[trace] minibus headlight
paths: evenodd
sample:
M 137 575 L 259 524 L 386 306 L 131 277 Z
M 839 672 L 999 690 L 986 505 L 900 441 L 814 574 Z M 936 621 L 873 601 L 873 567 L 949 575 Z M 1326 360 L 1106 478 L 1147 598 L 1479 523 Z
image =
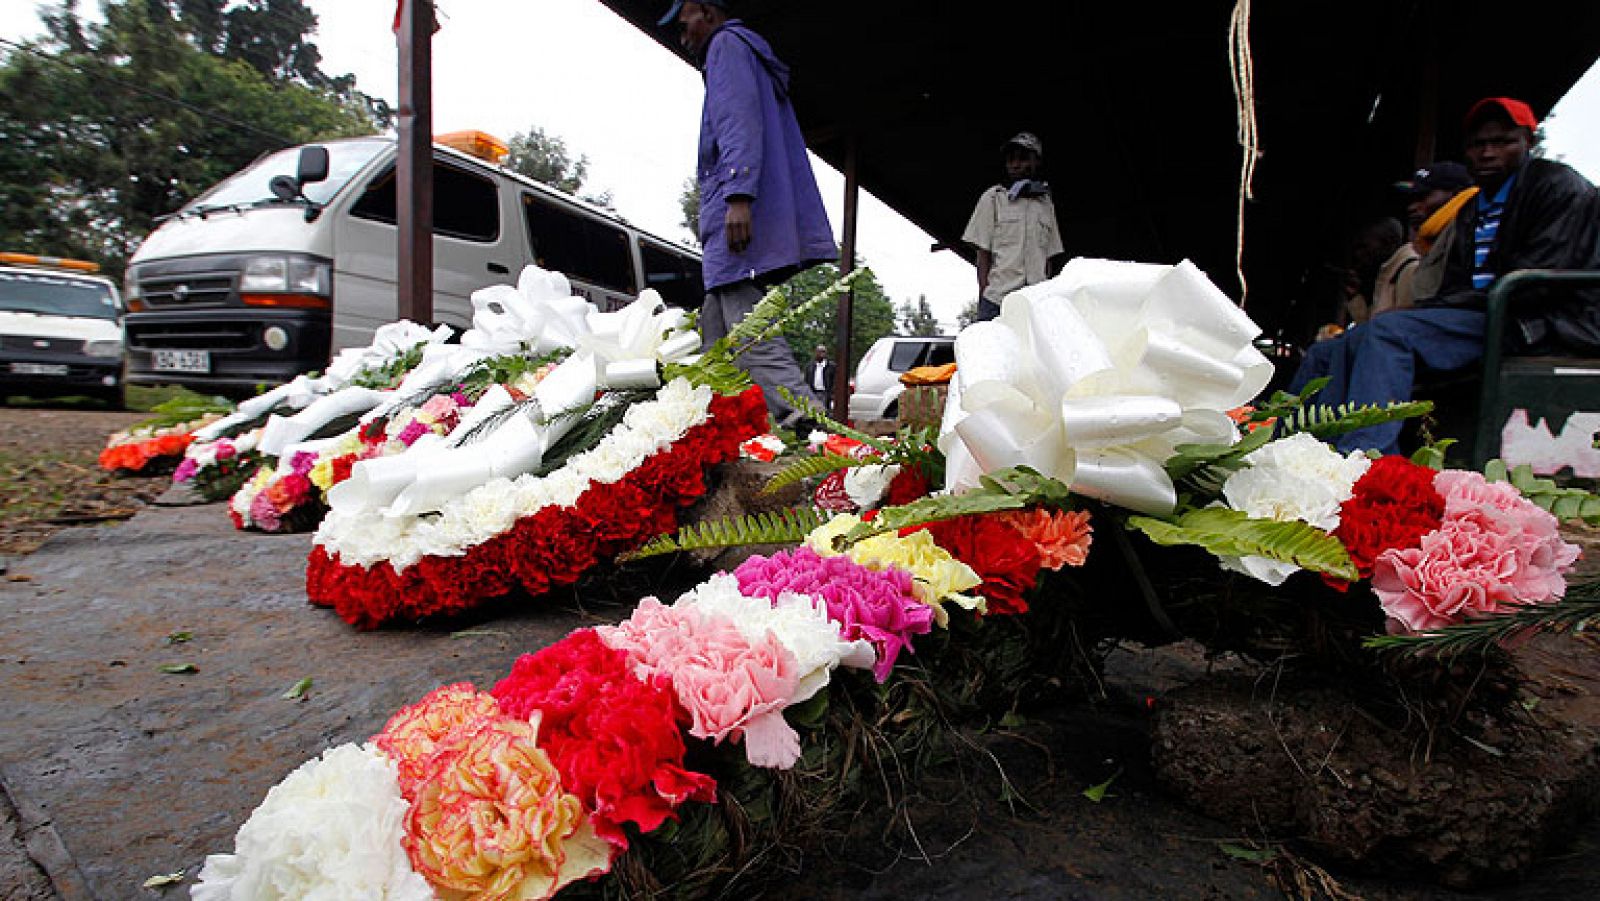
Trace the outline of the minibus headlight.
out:
M 112 358 L 122 356 L 123 346 L 121 339 L 106 339 L 104 340 L 90 340 L 84 342 L 83 352 L 88 356 Z
M 239 288 L 243 292 L 287 292 L 289 285 L 288 277 L 289 261 L 283 257 L 258 257 L 250 260 L 244 269 Z
M 244 268 L 240 283 L 240 292 L 253 294 L 266 293 L 279 293 L 317 295 L 328 295 L 331 280 L 329 263 L 300 257 L 263 256 L 251 259 Z

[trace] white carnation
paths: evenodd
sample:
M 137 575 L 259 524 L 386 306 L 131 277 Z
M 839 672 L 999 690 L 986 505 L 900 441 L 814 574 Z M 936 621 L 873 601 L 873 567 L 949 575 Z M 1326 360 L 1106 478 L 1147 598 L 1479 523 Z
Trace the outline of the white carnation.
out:
M 1231 475 L 1223 485 L 1223 496 L 1228 506 L 1255 518 L 1282 522 L 1301 521 L 1328 532 L 1338 528 L 1340 505 L 1352 496 L 1354 484 L 1370 467 L 1370 460 L 1358 450 L 1344 457 L 1327 444 L 1304 432 L 1271 442 L 1243 458 L 1247 466 Z M 1249 575 L 1276 586 L 1300 568 L 1293 564 L 1263 557 L 1223 558 L 1223 567 Z
M 846 469 L 843 479 L 843 486 L 847 496 L 858 508 L 865 510 L 875 508 L 886 494 L 889 485 L 902 469 L 898 464 L 885 465 L 870 464 Z
M 273 789 L 235 835 L 235 853 L 209 856 L 190 895 L 196 901 L 250 901 L 257 899 L 304 899 L 308 901 L 426 901 L 434 896 L 426 881 L 411 868 L 401 842 L 408 805 L 401 796 L 395 764 L 371 745 L 346 744 L 326 751 L 321 757 L 304 763 Z

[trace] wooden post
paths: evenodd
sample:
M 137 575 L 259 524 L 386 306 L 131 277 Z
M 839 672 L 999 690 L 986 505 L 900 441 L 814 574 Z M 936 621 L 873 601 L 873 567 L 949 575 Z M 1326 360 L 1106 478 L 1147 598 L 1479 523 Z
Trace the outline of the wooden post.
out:
M 833 417 L 840 422 L 847 421 L 849 413 L 849 381 L 851 374 L 851 341 L 853 330 L 853 290 L 845 293 L 839 298 L 835 343 L 835 369 L 833 389 Z M 844 175 L 845 179 L 844 212 L 840 268 L 841 275 L 846 275 L 855 270 L 859 188 L 857 155 L 858 137 L 852 132 L 847 139 Z
M 433 264 L 432 231 L 433 214 L 431 92 L 431 40 L 434 24 L 434 0 L 403 0 L 399 34 L 399 140 L 397 172 L 397 207 L 398 241 L 397 256 L 398 316 L 424 325 L 433 324 Z

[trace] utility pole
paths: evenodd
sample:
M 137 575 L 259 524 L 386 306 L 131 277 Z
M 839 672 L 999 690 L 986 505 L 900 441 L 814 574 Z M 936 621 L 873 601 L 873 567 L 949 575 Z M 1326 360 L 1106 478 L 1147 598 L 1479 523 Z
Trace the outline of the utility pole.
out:
M 397 172 L 397 220 L 398 228 L 397 273 L 399 317 L 427 326 L 433 323 L 433 253 L 432 240 L 433 206 L 431 92 L 431 39 L 435 24 L 433 0 L 401 0 L 397 37 L 399 46 L 399 140 Z

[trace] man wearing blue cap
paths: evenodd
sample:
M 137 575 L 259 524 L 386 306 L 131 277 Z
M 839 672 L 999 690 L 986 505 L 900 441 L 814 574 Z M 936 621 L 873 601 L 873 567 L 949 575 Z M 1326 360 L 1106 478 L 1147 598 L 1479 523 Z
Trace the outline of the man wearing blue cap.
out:
M 760 300 L 763 289 L 817 263 L 837 260 L 837 250 L 788 93 L 789 68 L 775 57 L 769 43 L 729 15 L 726 0 L 676 0 L 660 24 L 680 28 L 680 43 L 701 65 L 706 86 L 698 150 L 699 230 L 707 295 L 699 317 L 705 347 L 728 333 Z M 739 361 L 765 393 L 769 411 L 782 426 L 798 426 L 799 413 L 782 400 L 775 391 L 779 385 L 802 397 L 811 394 L 787 342 L 780 337 L 751 348 Z

